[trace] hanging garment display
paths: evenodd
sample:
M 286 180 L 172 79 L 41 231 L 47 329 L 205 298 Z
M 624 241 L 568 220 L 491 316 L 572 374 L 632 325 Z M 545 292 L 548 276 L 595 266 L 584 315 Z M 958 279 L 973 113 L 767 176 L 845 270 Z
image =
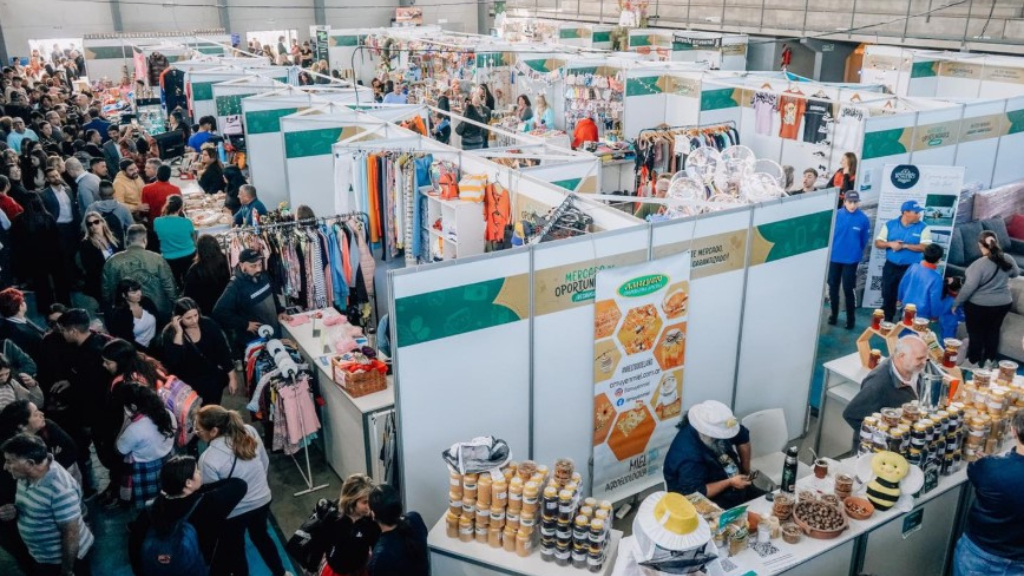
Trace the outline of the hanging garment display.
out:
M 623 99 L 625 84 L 621 71 L 612 76 L 593 73 L 580 74 L 569 72 L 564 76 L 565 90 L 565 102 L 564 111 L 566 132 L 572 132 L 577 121 L 585 117 L 591 117 L 598 126 L 608 130 L 620 130 L 624 107 Z
M 859 150 L 862 137 L 865 114 L 865 110 L 855 106 L 845 105 L 840 108 L 834 127 L 833 143 L 836 149 L 851 151 Z
M 779 101 L 779 113 L 782 121 L 779 134 L 780 138 L 796 140 L 801 123 L 805 112 L 806 102 L 802 95 L 794 91 L 785 91 Z
M 803 141 L 814 144 L 820 143 L 826 140 L 829 132 L 828 127 L 833 123 L 832 106 L 832 101 L 826 98 L 811 98 L 806 101 L 804 117 Z
M 773 92 L 755 92 L 752 99 L 752 104 L 755 115 L 755 133 L 761 135 L 767 136 L 771 135 L 774 113 L 778 108 L 779 99 L 777 94 Z

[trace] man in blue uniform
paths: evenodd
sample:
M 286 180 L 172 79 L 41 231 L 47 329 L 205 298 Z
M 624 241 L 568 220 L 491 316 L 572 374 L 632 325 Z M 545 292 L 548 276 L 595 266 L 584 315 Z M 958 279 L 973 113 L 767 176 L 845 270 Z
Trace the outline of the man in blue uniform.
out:
M 943 278 L 936 268 L 944 253 L 942 246 L 937 244 L 930 244 L 925 247 L 923 260 L 919 263 L 911 266 L 900 283 L 898 293 L 898 302 L 900 307 L 905 307 L 909 304 L 915 304 L 917 316 L 935 321 L 939 320 L 942 313 Z
M 839 288 L 842 283 L 846 312 L 846 329 L 854 328 L 855 300 L 854 292 L 857 268 L 863 257 L 864 251 L 870 239 L 869 219 L 859 208 L 860 202 L 859 193 L 855 191 L 846 192 L 843 208 L 836 214 L 828 276 L 829 297 L 831 306 L 831 314 L 828 320 L 829 325 L 836 325 L 839 311 Z
M 883 269 L 881 290 L 886 321 L 892 321 L 895 314 L 900 282 L 911 265 L 920 262 L 926 245 L 932 243 L 930 230 L 921 220 L 921 213 L 923 209 L 916 200 L 908 200 L 901 205 L 901 216 L 886 223 L 881 229 L 875 240 L 875 247 L 886 251 L 886 261 Z

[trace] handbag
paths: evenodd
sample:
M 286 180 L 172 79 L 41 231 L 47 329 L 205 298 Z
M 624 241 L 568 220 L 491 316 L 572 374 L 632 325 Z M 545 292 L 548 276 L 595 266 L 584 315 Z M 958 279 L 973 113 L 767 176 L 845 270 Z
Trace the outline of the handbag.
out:
M 458 184 L 458 198 L 461 200 L 475 202 L 483 202 L 485 189 L 487 185 L 487 174 L 467 174 L 462 177 Z

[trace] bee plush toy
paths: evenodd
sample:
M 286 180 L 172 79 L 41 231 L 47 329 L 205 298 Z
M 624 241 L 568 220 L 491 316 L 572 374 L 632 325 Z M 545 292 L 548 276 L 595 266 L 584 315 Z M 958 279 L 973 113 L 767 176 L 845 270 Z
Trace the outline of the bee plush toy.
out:
M 878 510 L 883 511 L 888 510 L 894 506 L 900 497 L 900 482 L 909 474 L 909 465 L 905 458 L 893 452 L 884 451 L 876 454 L 872 460 L 872 470 L 877 477 L 868 484 L 867 491 L 868 498 Z

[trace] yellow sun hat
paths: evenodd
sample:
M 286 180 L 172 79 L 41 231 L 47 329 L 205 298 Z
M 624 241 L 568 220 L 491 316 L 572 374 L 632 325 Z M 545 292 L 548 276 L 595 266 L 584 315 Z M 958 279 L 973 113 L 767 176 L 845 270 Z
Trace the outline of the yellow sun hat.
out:
M 634 532 L 642 549 L 647 548 L 652 544 L 669 551 L 684 551 L 704 546 L 711 538 L 710 526 L 697 512 L 695 507 L 682 495 L 677 493 L 657 492 L 645 499 L 641 505 L 634 523 Z

